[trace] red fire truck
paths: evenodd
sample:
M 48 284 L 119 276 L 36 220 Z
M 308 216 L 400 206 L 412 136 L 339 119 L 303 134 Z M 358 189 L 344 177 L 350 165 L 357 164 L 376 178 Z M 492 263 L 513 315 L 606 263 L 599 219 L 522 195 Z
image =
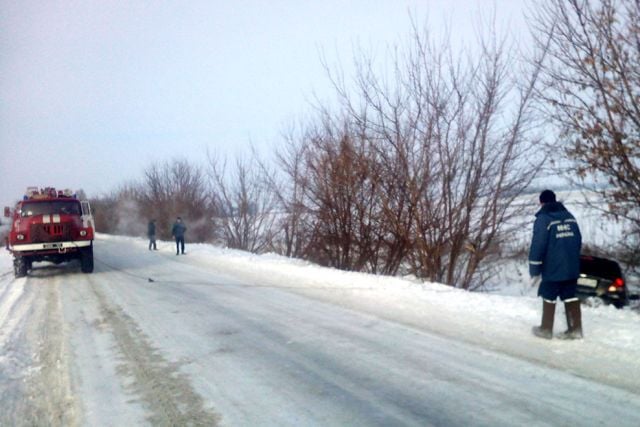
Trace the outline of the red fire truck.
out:
M 94 222 L 88 201 L 80 201 L 70 190 L 60 191 L 50 187 L 42 189 L 29 186 L 23 200 L 19 201 L 13 210 L 5 208 L 5 216 L 12 218 L 11 227 L 7 238 L 6 247 L 14 255 L 14 272 L 16 277 L 26 276 L 33 262 L 48 261 L 56 264 L 78 259 L 83 273 L 93 272 L 93 254 Z

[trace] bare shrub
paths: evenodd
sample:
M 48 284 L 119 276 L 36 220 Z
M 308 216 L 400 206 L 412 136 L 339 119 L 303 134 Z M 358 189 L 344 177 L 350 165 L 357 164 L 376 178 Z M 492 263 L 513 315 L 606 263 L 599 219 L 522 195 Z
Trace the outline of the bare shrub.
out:
M 268 172 L 268 168 L 261 162 L 261 167 L 277 200 L 279 208 L 278 222 L 275 228 L 277 231 L 274 249 L 286 256 L 304 258 L 309 245 L 310 231 L 313 227 L 308 208 L 305 204 L 305 188 L 307 172 L 305 160 L 305 155 L 307 148 L 306 142 L 307 138 L 304 133 L 298 134 L 296 129 L 292 127 L 284 135 L 284 144 L 276 150 L 276 163 L 280 169 L 274 172 Z
M 127 183 L 122 185 L 115 190 L 105 195 L 91 200 L 92 210 L 96 227 L 96 231 L 104 233 L 134 236 L 143 236 L 146 232 L 146 223 L 142 218 L 142 214 L 140 210 L 139 200 L 141 196 L 140 186 L 135 183 Z
M 269 186 L 269 180 L 264 177 L 263 171 L 253 157 L 248 159 L 236 158 L 233 169 L 227 169 L 227 161 L 210 153 L 208 157 L 208 173 L 211 191 L 210 195 L 212 209 L 216 224 L 221 231 L 221 237 L 225 245 L 231 248 L 250 251 L 256 253 L 272 249 L 274 228 L 277 213 L 276 209 L 277 201 L 276 197 Z
M 509 219 L 519 213 L 513 202 L 536 175 L 541 158 L 532 155 L 537 136 L 533 133 L 534 117 L 531 103 L 536 71 L 521 69 L 503 42 L 482 43 L 480 53 L 455 59 L 448 42 L 436 47 L 427 35 L 414 27 L 414 35 L 405 51 L 396 50 L 391 75 L 377 72 L 370 57 L 361 52 L 354 81 L 355 88 L 328 70 L 339 101 L 338 113 L 318 104 L 319 118 L 309 126 L 301 145 L 304 162 L 303 203 L 311 217 L 309 257 L 322 259 L 339 268 L 395 274 L 402 268 L 416 276 L 465 288 L 479 287 L 483 279 L 478 269 L 482 261 L 499 251 L 501 240 L 509 237 Z
M 213 234 L 213 224 L 208 195 L 209 194 L 206 177 L 201 167 L 193 164 L 184 159 L 174 159 L 168 162 L 152 164 L 145 169 L 137 200 L 140 204 L 141 216 L 140 220 L 145 223 L 150 219 L 157 219 L 157 235 L 163 239 L 171 239 L 171 226 L 177 216 L 182 217 L 188 229 L 188 239 L 199 242 L 209 241 Z
M 326 115 L 321 125 L 307 135 L 303 187 L 307 209 L 313 218 L 313 224 L 308 237 L 309 244 L 306 249 L 307 257 L 324 264 L 348 270 L 377 272 L 379 265 L 377 261 L 381 243 L 379 220 L 380 201 L 379 178 L 371 154 L 369 141 L 356 131 L 350 128 L 347 121 L 334 122 Z

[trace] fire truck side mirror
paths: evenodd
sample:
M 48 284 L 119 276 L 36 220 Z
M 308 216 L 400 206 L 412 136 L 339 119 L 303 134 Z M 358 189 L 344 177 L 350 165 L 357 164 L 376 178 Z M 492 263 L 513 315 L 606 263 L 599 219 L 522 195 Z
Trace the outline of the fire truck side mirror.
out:
M 9 207 L 4 207 L 4 217 L 8 217 L 7 218 L 11 217 L 11 208 Z

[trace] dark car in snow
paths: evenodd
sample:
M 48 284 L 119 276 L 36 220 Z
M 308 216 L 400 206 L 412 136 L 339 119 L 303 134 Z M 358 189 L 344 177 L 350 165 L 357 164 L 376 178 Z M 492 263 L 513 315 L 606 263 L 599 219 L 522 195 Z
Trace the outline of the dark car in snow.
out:
M 614 260 L 587 255 L 581 255 L 580 260 L 580 275 L 578 279 L 577 296 L 583 301 L 591 297 L 597 297 L 603 300 L 607 304 L 612 304 L 619 309 L 629 304 L 629 291 L 619 264 Z

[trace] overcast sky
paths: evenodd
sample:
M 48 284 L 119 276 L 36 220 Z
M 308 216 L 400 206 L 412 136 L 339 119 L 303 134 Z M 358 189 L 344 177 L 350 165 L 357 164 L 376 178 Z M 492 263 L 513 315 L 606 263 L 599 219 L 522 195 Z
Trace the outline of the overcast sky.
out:
M 212 0 L 206 1 L 0 0 L 0 201 L 4 205 L 17 200 L 27 186 L 51 186 L 85 190 L 89 196 L 97 196 L 142 175 L 143 169 L 154 162 L 183 157 L 197 162 L 205 156 L 207 147 L 231 154 L 248 149 L 250 142 L 262 148 L 275 147 L 285 126 L 305 113 L 314 92 L 323 97 L 330 91 L 319 53 L 323 51 L 329 63 L 340 63 L 348 70 L 355 45 L 361 44 L 382 54 L 386 46 L 402 40 L 409 33 L 410 13 L 420 21 L 428 19 L 431 31 L 437 35 L 449 22 L 454 36 L 473 39 L 478 16 L 496 9 L 498 25 L 522 31 L 524 0 Z

